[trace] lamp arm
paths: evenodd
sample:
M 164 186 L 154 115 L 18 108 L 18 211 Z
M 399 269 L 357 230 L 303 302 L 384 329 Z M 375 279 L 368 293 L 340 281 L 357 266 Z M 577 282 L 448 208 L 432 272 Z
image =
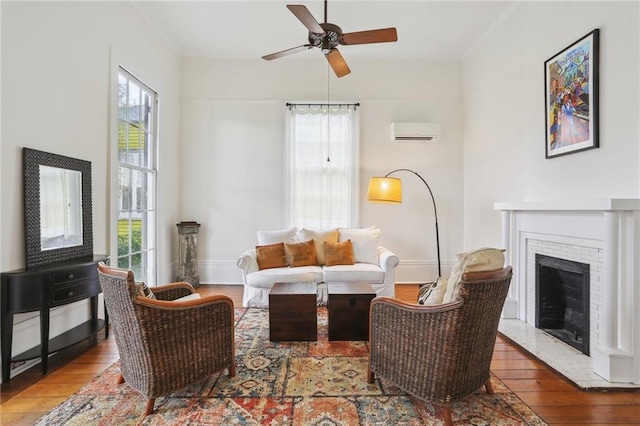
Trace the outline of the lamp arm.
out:
M 428 190 L 432 200 L 434 212 L 437 249 L 438 272 L 438 276 L 441 277 L 441 268 L 440 251 L 439 234 L 437 213 L 437 209 L 435 199 L 432 191 L 430 187 L 426 181 L 421 175 L 414 171 L 409 169 L 403 168 L 399 168 L 401 169 L 396 169 L 386 174 L 385 177 L 389 177 L 391 174 L 402 171 L 412 173 L 420 179 L 424 183 Z

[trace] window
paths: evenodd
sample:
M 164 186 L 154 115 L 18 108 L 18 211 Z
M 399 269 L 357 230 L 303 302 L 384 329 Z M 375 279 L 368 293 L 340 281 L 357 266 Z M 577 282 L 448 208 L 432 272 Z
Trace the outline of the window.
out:
M 135 273 L 136 280 L 151 283 L 156 283 L 156 192 L 157 102 L 157 94 L 123 69 L 119 69 L 118 81 L 117 194 L 117 223 L 115 227 L 117 234 L 117 267 L 130 269 Z
M 355 226 L 357 221 L 358 179 L 358 120 L 357 105 L 327 105 L 289 104 L 287 138 L 287 198 L 288 202 L 287 211 L 291 225 L 301 228 L 322 229 Z

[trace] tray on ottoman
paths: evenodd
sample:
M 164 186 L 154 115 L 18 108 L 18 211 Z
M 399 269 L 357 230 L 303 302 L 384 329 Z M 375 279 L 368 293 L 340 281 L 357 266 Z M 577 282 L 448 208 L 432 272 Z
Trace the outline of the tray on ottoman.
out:
M 365 341 L 369 339 L 369 314 L 370 302 L 377 295 L 369 283 L 368 283 L 357 282 L 359 283 L 328 283 L 328 337 L 330 341 L 340 340 L 361 340 Z
M 317 288 L 315 283 L 275 283 L 269 294 L 269 332 L 271 341 L 317 341 Z

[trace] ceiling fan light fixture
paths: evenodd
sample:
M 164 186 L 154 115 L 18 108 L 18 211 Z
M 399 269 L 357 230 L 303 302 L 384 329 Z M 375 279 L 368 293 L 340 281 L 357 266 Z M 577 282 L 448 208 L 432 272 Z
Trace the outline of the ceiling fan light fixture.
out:
M 350 69 L 338 49 L 330 49 L 325 55 L 331 67 L 338 78 L 340 78 L 350 73 Z

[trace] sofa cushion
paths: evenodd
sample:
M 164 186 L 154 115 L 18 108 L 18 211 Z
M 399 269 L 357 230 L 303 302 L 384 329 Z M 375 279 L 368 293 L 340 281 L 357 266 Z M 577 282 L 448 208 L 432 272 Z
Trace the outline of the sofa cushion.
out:
M 323 269 L 323 280 L 326 282 L 359 282 L 382 283 L 384 279 L 384 273 L 380 267 L 376 265 L 365 263 L 356 263 L 353 265 L 347 265 L 325 266 Z
M 287 263 L 285 257 L 285 248 L 283 242 L 273 244 L 256 246 L 256 259 L 260 270 L 273 268 L 286 267 Z
M 314 241 L 311 239 L 307 241 L 298 243 L 284 243 L 285 255 L 287 264 L 291 267 L 295 267 L 317 265 L 316 252 Z
M 362 263 L 379 264 L 378 255 L 378 238 L 380 234 L 380 230 L 374 227 L 370 227 L 368 228 L 359 229 L 347 228 L 341 228 L 338 230 L 339 236 L 338 241 L 343 242 L 341 241 L 351 240 L 353 248 L 355 262 Z
M 277 282 L 315 282 L 317 283 L 322 281 L 322 268 L 319 266 L 304 266 L 293 268 L 278 268 L 266 269 L 250 273 L 246 277 L 246 284 L 252 287 L 271 288 Z
M 352 244 L 350 240 L 346 241 L 333 243 L 325 241 L 324 244 L 326 266 L 343 265 L 354 265 L 354 256 Z
M 334 243 L 338 242 L 338 229 L 334 229 L 325 231 L 316 231 L 302 228 L 300 231 L 300 237 L 301 241 L 306 241 L 313 238 L 315 244 L 317 264 L 320 265 L 324 265 L 326 262 L 325 258 L 324 243 L 326 241 Z
M 471 251 L 457 254 L 457 260 L 452 270 L 442 302 L 447 303 L 455 301 L 458 297 L 463 274 L 467 272 L 494 271 L 504 268 L 504 249 L 488 248 L 482 248 Z
M 258 245 L 269 245 L 281 242 L 297 242 L 297 228 L 293 227 L 292 228 L 276 230 L 258 230 L 257 233 Z

